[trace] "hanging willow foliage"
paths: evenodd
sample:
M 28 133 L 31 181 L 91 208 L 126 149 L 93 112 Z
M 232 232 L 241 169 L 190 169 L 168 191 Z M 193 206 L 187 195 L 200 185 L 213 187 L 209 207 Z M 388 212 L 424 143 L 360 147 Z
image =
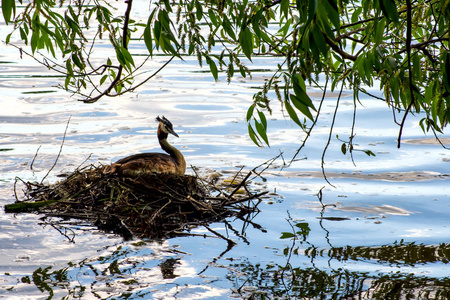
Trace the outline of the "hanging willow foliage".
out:
M 431 131 L 436 135 L 447 126 L 450 115 L 450 61 L 449 42 L 450 2 L 435 0 L 345 0 L 277 0 L 237 1 L 182 0 L 175 2 L 159 0 L 149 2 L 147 20 L 133 20 L 133 0 L 112 4 L 108 1 L 92 0 L 70 2 L 49 0 L 33 1 L 17 8 L 15 0 L 2 0 L 2 11 L 6 23 L 15 25 L 6 42 L 12 45 L 12 33 L 28 46 L 16 45 L 25 54 L 30 47 L 32 56 L 47 53 L 50 59 L 44 58 L 40 61 L 47 67 L 67 76 L 62 88 L 81 96 L 84 102 L 94 102 L 105 96 L 118 96 L 129 91 L 133 91 L 161 70 L 147 70 L 145 63 L 135 64 L 136 56 L 127 49 L 130 39 L 147 47 L 149 60 L 155 55 L 164 54 L 169 56 L 168 63 L 173 59 L 188 55 L 196 56 L 200 66 L 207 66 L 215 80 L 230 80 L 234 76 L 252 76 L 249 66 L 256 56 L 277 57 L 282 59 L 255 97 L 255 104 L 261 108 L 252 110 L 253 114 L 247 117 L 250 136 L 257 145 L 269 144 L 270 136 L 261 114 L 270 115 L 273 109 L 271 100 L 282 97 L 281 108 L 309 136 L 316 121 L 326 92 L 345 88 L 353 91 L 355 104 L 360 95 L 375 85 L 383 92 L 381 99 L 393 110 L 394 121 L 399 127 L 398 147 L 406 118 L 412 113 L 423 113 L 419 124 L 424 132 Z M 99 57 L 93 50 L 100 42 L 110 44 L 115 50 L 115 57 Z M 311 102 L 305 83 L 323 90 L 324 96 L 319 104 Z M 319 74 L 325 75 L 326 83 L 318 81 Z M 55 57 L 61 58 L 65 63 L 52 63 Z M 153 75 L 144 78 L 138 76 L 149 72 Z

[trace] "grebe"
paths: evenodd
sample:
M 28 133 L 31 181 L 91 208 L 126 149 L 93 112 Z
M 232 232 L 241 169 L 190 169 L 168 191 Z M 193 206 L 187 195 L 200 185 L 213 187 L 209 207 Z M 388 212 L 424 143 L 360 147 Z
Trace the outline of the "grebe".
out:
M 180 151 L 171 145 L 170 145 L 167 139 L 169 132 L 178 138 L 178 134 L 173 130 L 173 126 L 171 122 L 163 116 L 161 119 L 159 116 L 155 120 L 159 122 L 157 133 L 159 143 L 162 149 L 170 155 L 162 153 L 142 153 L 129 156 L 121 159 L 114 163 L 110 166 L 106 166 L 103 172 L 104 174 L 116 173 L 123 176 L 136 176 L 145 173 L 168 173 L 180 175 L 184 175 L 186 168 L 186 163 L 184 157 Z

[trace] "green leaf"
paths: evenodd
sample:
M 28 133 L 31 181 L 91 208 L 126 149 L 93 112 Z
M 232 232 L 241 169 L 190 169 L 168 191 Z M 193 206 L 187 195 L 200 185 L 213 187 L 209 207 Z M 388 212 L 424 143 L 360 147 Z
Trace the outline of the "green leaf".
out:
M 386 23 L 386 19 L 382 18 L 384 19 L 379 20 L 376 27 L 375 28 L 375 39 L 374 41 L 376 45 L 380 44 L 382 41 L 383 40 Z
M 70 83 L 71 77 L 72 76 L 66 76 L 65 81 L 65 85 L 64 85 L 66 90 L 67 90 Z
M 121 53 L 121 48 L 122 48 L 124 47 L 120 47 L 116 49 L 116 56 L 120 64 L 124 67 L 128 67 L 127 61 L 126 60 L 122 52 Z
M 296 237 L 294 236 L 296 235 L 291 232 L 282 232 L 282 234 L 280 238 L 281 239 L 290 239 Z
M 25 30 L 21 27 L 20 28 L 20 36 L 23 41 L 27 44 L 27 34 Z
M 336 0 L 324 0 L 325 8 L 328 16 L 331 21 L 336 29 L 339 30 L 340 28 L 340 21 L 338 8 Z
M 300 74 L 292 73 L 291 78 L 296 99 L 294 99 L 299 101 L 304 105 L 311 108 L 315 111 L 317 111 L 316 110 L 309 96 L 307 95 L 306 90 L 306 86 L 304 81 L 301 75 Z
M 421 57 L 417 54 L 416 54 L 412 56 L 412 67 L 413 71 L 414 79 L 418 81 L 421 81 L 422 77 L 422 70 Z
M 100 85 L 101 85 L 105 82 L 108 77 L 108 75 L 104 75 L 104 77 L 103 75 L 100 81 Z
M 255 106 L 255 104 L 253 104 L 248 108 L 246 118 L 247 122 L 250 121 L 251 117 L 252 117 Z
M 446 90 L 446 91 L 450 93 L 450 52 L 447 51 L 445 55 L 445 57 L 442 70 L 443 74 L 443 83 Z
M 305 239 L 307 235 L 308 236 L 311 230 L 308 223 L 304 222 L 300 222 L 302 223 L 298 223 L 294 225 L 300 229 L 300 231 L 297 231 L 296 234 L 299 235 L 303 236 Z
M 397 6 L 394 0 L 379 0 L 380 2 L 379 4 L 384 16 L 390 20 L 396 23 L 398 22 L 399 15 L 398 13 Z
M 328 50 L 326 42 L 324 35 L 317 24 L 316 22 L 315 26 L 313 26 L 312 32 L 314 39 L 314 41 L 317 47 L 320 51 L 324 57 L 326 57 L 328 52 Z
M 358 22 L 362 12 L 362 7 L 357 7 L 352 14 L 351 18 L 351 22 L 354 23 Z
M 167 11 L 165 10 L 159 10 L 158 15 L 158 19 L 161 23 L 162 27 L 163 28 L 168 31 L 170 31 L 170 27 L 171 21 Z
M 345 143 L 342 143 L 341 148 L 341 152 L 345 155 L 347 151 L 347 148 Z
M 1 3 L 3 16 L 6 24 L 7 24 L 11 21 L 11 17 L 16 15 L 15 14 L 16 7 L 15 4 L 15 0 L 2 0 Z
M 298 73 L 293 73 L 292 79 L 293 77 L 294 86 L 297 85 L 302 91 L 306 92 L 306 85 L 302 76 Z
M 310 111 L 308 106 L 297 98 L 295 95 L 291 94 L 290 95 L 290 99 L 294 106 L 304 115 L 309 119 L 312 121 L 314 121 L 314 119 Z
M 216 82 L 217 80 L 218 82 L 218 70 L 216 65 L 214 61 L 208 56 L 206 56 L 206 61 L 208 64 L 210 68 L 210 70 Z
M 79 69 L 82 70 L 84 69 L 84 65 L 80 59 L 78 55 L 78 53 L 74 52 L 72 55 L 72 60 Z
M 196 16 L 198 21 L 200 21 L 202 19 L 203 15 L 203 11 L 202 4 L 197 0 L 195 2 L 196 12 Z
M 278 31 L 279 35 L 280 33 L 282 37 L 286 37 L 288 35 L 290 28 L 290 27 L 292 23 L 291 19 L 288 19 L 284 24 Z
M 310 23 L 313 19 L 316 13 L 317 5 L 317 0 L 309 0 L 308 5 L 308 23 Z
M 302 222 L 300 223 L 296 223 L 295 226 L 303 230 L 304 231 L 309 231 L 311 230 L 308 223 L 306 222 Z
M 5 44 L 9 44 L 10 42 L 10 40 L 12 33 L 9 33 L 6 38 L 5 43 Z
M 144 32 L 144 41 L 148 51 L 149 51 L 150 56 L 153 56 L 153 40 L 152 36 L 151 23 L 152 19 L 149 18 L 146 26 Z
M 253 52 L 253 36 L 249 28 L 245 26 L 244 30 L 241 31 L 239 35 L 239 42 L 246 57 L 251 61 L 251 56 Z
M 266 131 L 266 128 L 259 122 L 255 119 L 254 118 L 255 126 L 255 127 L 259 135 L 264 141 L 267 145 L 268 146 L 270 147 Z
M 68 59 L 67 58 L 66 63 L 67 74 L 71 76 L 74 76 L 74 73 L 73 68 L 71 62 L 71 61 L 72 60 Z
M 125 47 L 120 47 L 120 51 L 121 51 L 127 64 L 129 63 L 133 66 L 135 66 L 134 61 L 132 57 L 132 56 L 128 50 L 129 49 L 123 48 Z
M 104 19 L 104 23 L 107 24 L 109 24 L 111 22 L 111 18 L 112 14 L 105 6 L 100 6 L 101 12 Z
M 370 156 L 374 156 L 375 157 L 376 156 L 372 151 L 368 150 L 364 150 L 363 152 L 367 155 Z
M 297 115 L 297 114 L 291 105 L 288 100 L 285 100 L 284 104 L 287 112 L 290 117 L 295 123 L 301 127 L 302 127 L 303 124 L 300 121 Z
M 263 112 L 262 112 L 258 110 L 259 111 L 257 111 L 262 124 L 263 125 L 265 130 L 267 130 L 267 121 L 266 117 Z
M 215 12 L 211 9 L 209 9 L 208 12 L 209 18 L 211 22 L 212 22 L 215 27 L 219 26 L 218 25 L 218 23 Z
M 251 19 L 252 23 L 252 27 L 254 32 L 258 39 L 261 39 L 262 37 L 261 35 L 260 22 L 262 15 L 263 10 L 258 10 L 253 16 Z
M 363 55 L 361 55 L 357 57 L 354 63 L 354 69 L 356 66 L 356 69 L 358 72 L 359 77 L 362 79 L 366 78 L 365 77 L 364 59 Z
M 236 37 L 234 31 L 230 22 L 228 18 L 224 15 L 222 23 L 222 26 L 225 31 L 232 40 L 235 41 L 236 39 Z
M 245 69 L 241 66 L 239 68 L 240 73 L 242 77 L 246 77 L 247 74 Z
M 38 47 L 39 33 L 39 31 L 36 31 L 38 30 L 34 31 L 31 37 L 30 44 L 32 51 L 33 55 Z
M 259 147 L 261 147 L 259 143 L 259 138 L 257 136 L 250 123 L 248 125 L 248 132 L 250 137 L 254 143 L 255 144 Z
M 163 0 L 164 4 L 165 4 L 165 8 L 167 12 L 172 12 L 172 6 L 170 1 L 168 0 Z
M 287 19 L 289 16 L 289 8 L 290 0 L 281 0 L 280 7 L 280 11 Z
M 119 85 L 115 85 L 114 88 L 117 93 L 120 93 L 122 91 L 123 85 L 121 84 L 117 84 Z

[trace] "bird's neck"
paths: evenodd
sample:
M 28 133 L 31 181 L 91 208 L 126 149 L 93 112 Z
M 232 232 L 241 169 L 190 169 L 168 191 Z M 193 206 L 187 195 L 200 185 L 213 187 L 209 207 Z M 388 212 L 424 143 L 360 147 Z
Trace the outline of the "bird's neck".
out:
M 173 146 L 169 144 L 167 140 L 168 134 L 162 131 L 163 130 L 158 130 L 158 137 L 159 143 L 162 149 L 170 155 L 176 162 L 180 168 L 186 168 L 186 165 L 184 157 L 180 151 Z

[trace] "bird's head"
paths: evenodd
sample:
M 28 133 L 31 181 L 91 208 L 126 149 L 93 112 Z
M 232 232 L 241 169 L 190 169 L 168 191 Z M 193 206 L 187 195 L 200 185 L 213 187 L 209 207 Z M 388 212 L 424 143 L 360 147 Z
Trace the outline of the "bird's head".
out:
M 158 115 L 156 118 L 157 123 L 158 121 L 159 123 L 158 129 L 162 131 L 167 134 L 169 133 L 175 135 L 173 136 L 179 137 L 177 133 L 173 130 L 173 126 L 171 122 L 166 118 L 163 115 L 161 119 Z

